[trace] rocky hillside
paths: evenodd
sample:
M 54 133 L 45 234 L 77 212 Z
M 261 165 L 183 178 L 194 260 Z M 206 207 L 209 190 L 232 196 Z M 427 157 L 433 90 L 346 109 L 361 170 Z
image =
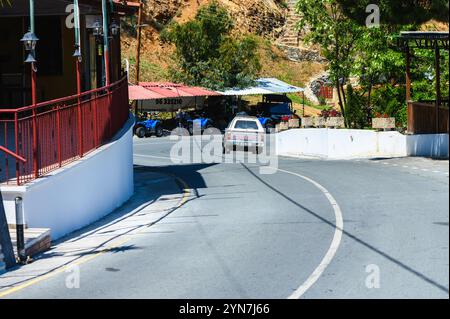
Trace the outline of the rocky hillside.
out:
M 216 0 L 227 9 L 235 22 L 234 32 L 245 34 L 252 34 L 256 36 L 260 44 L 261 61 L 263 66 L 260 76 L 274 76 L 297 85 L 305 85 L 309 79 L 323 70 L 325 64 L 316 51 L 303 48 L 303 46 L 293 45 L 286 39 L 294 34 L 295 16 L 293 9 L 294 0 Z M 159 34 L 171 21 L 184 22 L 194 18 L 199 7 L 206 4 L 212 0 L 144 0 L 144 24 L 149 24 L 143 31 L 143 39 L 141 53 L 141 81 L 154 81 L 169 80 L 168 67 L 172 62 L 170 56 L 173 51 L 173 47 L 159 41 Z M 136 33 L 130 26 L 137 21 L 129 21 L 130 27 L 125 29 L 122 40 L 125 55 L 131 62 L 131 79 L 134 79 L 135 72 L 134 67 L 136 47 Z

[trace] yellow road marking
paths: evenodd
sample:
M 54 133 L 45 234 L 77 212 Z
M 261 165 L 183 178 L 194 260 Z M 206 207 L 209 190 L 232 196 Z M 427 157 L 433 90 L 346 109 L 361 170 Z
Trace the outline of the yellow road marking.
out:
M 44 275 L 37 277 L 17 286 L 4 291 L 0 293 L 0 299 L 6 296 L 24 289 L 47 279 L 65 271 L 70 267 L 76 265 L 78 266 L 94 259 L 105 253 L 110 251 L 122 245 L 131 240 L 131 237 L 116 242 L 104 249 L 90 256 L 86 256 L 74 262 L 70 262 L 70 263 L 54 270 Z M 191 191 L 188 185 L 185 181 L 178 177 L 173 176 L 183 185 L 183 196 L 178 204 L 177 204 L 175 209 L 177 209 L 184 205 L 187 201 L 191 194 Z M 134 234 L 138 234 L 146 228 L 142 228 Z

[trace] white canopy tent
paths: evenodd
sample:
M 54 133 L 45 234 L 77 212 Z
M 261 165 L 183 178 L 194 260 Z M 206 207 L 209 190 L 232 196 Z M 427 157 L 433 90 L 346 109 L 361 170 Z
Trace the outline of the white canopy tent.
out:
M 241 89 L 237 88 L 228 89 L 222 92 L 220 91 L 217 92 L 221 94 L 227 96 L 235 96 L 254 95 L 277 94 L 295 93 L 304 92 L 304 89 L 299 87 L 294 86 L 282 81 L 275 78 L 261 78 L 255 81 L 257 85 Z

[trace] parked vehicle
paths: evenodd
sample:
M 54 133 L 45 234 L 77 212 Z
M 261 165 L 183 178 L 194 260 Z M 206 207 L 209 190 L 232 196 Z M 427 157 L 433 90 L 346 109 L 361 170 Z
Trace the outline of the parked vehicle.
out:
M 134 127 L 134 134 L 140 138 L 149 137 L 153 135 L 157 136 L 158 137 L 162 137 L 163 135 L 163 130 L 161 121 L 156 119 L 149 119 L 147 120 L 141 121 L 136 123 Z
M 265 143 L 265 130 L 261 123 L 257 117 L 237 115 L 230 123 L 224 134 L 223 141 L 223 153 L 228 153 L 232 150 L 234 151 L 238 149 L 251 150 L 255 153 L 260 153 L 263 151 Z
M 189 114 L 185 112 L 182 112 L 178 114 L 177 113 L 178 127 L 182 128 L 187 129 L 190 135 L 194 135 L 194 128 L 200 132 L 202 133 L 209 128 L 213 128 L 213 121 L 209 118 L 203 113 L 199 115 L 195 115 L 195 118 L 192 118 Z
M 275 125 L 283 121 L 287 121 L 292 118 L 296 117 L 295 112 L 292 107 L 292 102 L 287 96 L 283 95 L 269 94 L 271 95 L 263 95 L 263 103 L 258 103 L 257 108 L 257 116 L 259 120 L 268 133 L 271 129 L 275 127 Z

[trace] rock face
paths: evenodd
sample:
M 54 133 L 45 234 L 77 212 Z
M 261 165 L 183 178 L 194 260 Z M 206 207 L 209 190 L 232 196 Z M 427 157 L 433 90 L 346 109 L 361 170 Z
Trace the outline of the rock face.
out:
M 143 10 L 145 16 L 147 20 L 152 20 L 162 24 L 168 23 L 177 13 L 180 8 L 181 8 L 184 1 L 182 0 L 145 0 Z
M 315 50 L 298 47 L 283 45 L 278 45 L 279 48 L 285 53 L 287 58 L 293 61 L 298 62 L 302 62 L 306 61 L 323 63 L 327 61 L 326 60 L 323 56 L 321 56 L 319 52 Z
M 287 9 L 283 8 L 279 1 L 269 0 L 219 0 L 229 11 L 232 17 L 235 22 L 235 26 L 237 30 L 275 39 L 280 36 L 283 27 L 285 23 Z
M 279 0 L 215 0 L 226 8 L 235 22 L 236 32 L 251 33 L 275 39 L 280 35 L 285 21 L 286 10 Z M 191 17 L 195 16 L 195 12 L 198 7 L 212 1 L 204 0 L 148 0 L 144 2 L 144 14 L 146 20 L 154 25 L 165 25 L 173 19 L 176 20 L 180 17 L 187 15 Z M 193 10 L 192 14 L 188 13 Z

